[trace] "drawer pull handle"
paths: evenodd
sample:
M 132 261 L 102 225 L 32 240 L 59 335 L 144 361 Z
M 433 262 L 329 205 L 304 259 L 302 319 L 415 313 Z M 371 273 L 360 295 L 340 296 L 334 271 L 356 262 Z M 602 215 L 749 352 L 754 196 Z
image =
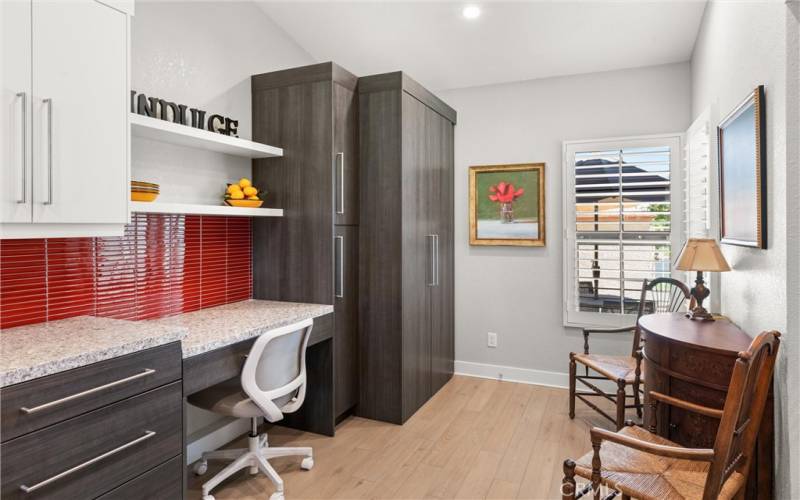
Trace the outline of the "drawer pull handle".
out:
M 85 468 L 106 458 L 116 454 L 143 441 L 147 440 L 157 434 L 153 431 L 145 431 L 144 435 L 120 446 L 104 453 L 73 467 L 31 486 L 21 485 L 20 488 L 24 493 L 30 493 L 35 491 L 40 488 Z
M 30 414 L 62 404 L 82 397 L 138 379 L 148 376 L 156 372 L 156 370 L 147 368 L 143 371 L 135 375 L 112 382 L 78 393 L 31 408 L 24 407 L 20 408 L 21 412 L 25 414 Z

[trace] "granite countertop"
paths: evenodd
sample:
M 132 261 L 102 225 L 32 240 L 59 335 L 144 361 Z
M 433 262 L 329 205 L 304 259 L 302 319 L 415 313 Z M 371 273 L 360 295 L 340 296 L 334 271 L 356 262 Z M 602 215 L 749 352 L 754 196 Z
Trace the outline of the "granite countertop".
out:
M 131 321 L 89 316 L 81 316 L 45 323 L 16 327 L 0 331 L 0 388 L 22 382 L 180 340 L 185 336 L 186 329 L 176 325 L 154 323 L 146 321 Z
M 306 319 L 319 317 L 333 312 L 333 305 L 326 305 L 257 300 L 247 300 L 160 319 L 151 320 L 140 322 L 167 327 L 183 328 L 187 333 L 182 342 L 183 357 L 187 358 L 258 336 L 266 331 Z

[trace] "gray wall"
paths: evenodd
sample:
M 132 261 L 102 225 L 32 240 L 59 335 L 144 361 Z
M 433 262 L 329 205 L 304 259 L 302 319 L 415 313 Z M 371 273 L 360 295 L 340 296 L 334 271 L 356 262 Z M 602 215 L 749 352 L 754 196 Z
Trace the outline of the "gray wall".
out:
M 790 66 L 790 47 L 797 49 L 797 20 L 787 5 L 777 2 L 711 2 L 707 7 L 692 59 L 692 111 L 695 116 L 708 106 L 716 106 L 719 118 L 731 110 L 758 84 L 766 85 L 767 140 L 768 250 L 723 246 L 723 252 L 734 270 L 721 276 L 722 312 L 753 335 L 767 329 L 777 329 L 784 333 L 781 354 L 775 379 L 776 425 L 776 498 L 799 498 L 798 451 L 800 447 L 798 384 L 798 366 L 797 293 L 798 185 L 796 177 L 788 172 L 797 172 L 797 51 Z M 788 156 L 789 125 L 793 126 L 792 146 L 795 155 Z M 786 72 L 789 67 L 795 68 L 793 75 Z M 790 249 L 794 250 L 793 259 L 788 258 Z M 795 272 L 791 278 L 787 270 Z M 794 94 L 790 100 L 790 88 Z
M 489 364 L 524 369 L 504 371 L 505 378 L 560 384 L 565 384 L 569 351 L 583 349 L 580 331 L 563 327 L 562 315 L 562 141 L 662 133 L 683 132 L 690 122 L 690 68 L 688 62 L 645 68 L 538 80 L 440 92 L 441 97 L 459 112 L 459 122 L 456 129 L 455 175 L 456 358 L 462 370 L 486 370 L 486 375 L 498 375 Z M 470 165 L 519 163 L 524 162 L 546 162 L 546 208 L 547 246 L 542 248 L 470 247 L 468 235 L 468 169 Z M 591 345 L 596 352 L 617 353 L 630 349 L 630 336 L 622 334 L 594 338 Z M 488 331 L 499 333 L 498 348 L 486 348 Z

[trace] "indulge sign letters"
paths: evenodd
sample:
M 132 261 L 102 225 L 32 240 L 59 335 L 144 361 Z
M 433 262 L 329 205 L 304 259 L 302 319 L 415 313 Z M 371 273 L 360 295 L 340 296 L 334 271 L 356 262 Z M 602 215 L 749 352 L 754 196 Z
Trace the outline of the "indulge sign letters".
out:
M 211 114 L 206 121 L 205 111 L 168 101 L 160 98 L 150 97 L 132 90 L 131 95 L 131 112 L 171 122 L 219 133 L 225 135 L 237 137 L 238 121 L 216 114 Z

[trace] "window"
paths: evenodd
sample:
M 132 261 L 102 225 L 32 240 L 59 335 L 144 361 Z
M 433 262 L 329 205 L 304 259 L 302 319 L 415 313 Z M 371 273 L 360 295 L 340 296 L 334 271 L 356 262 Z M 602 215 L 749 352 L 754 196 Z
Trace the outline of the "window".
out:
M 672 258 L 679 251 L 683 233 L 680 171 L 681 143 L 679 135 L 587 142 L 566 142 L 564 149 L 564 222 L 566 242 L 564 256 L 565 324 L 572 326 L 594 325 L 609 326 L 623 326 L 632 324 L 638 309 L 642 280 L 671 276 Z

